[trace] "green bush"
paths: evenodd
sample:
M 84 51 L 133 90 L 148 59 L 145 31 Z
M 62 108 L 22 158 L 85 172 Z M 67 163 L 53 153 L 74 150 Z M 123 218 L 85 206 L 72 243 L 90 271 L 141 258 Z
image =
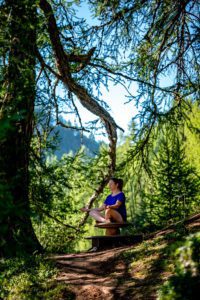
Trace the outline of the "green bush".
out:
M 168 281 L 164 284 L 159 293 L 158 300 L 192 300 L 199 299 L 200 275 L 200 233 L 195 233 L 197 234 L 190 235 L 185 241 L 182 246 L 178 247 L 173 254 L 175 266 L 175 271 L 174 275 L 170 277 Z

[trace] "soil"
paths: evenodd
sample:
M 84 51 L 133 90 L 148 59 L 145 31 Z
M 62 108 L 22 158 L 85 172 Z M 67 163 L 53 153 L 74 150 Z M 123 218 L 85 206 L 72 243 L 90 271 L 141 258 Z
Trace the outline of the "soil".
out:
M 144 275 L 146 265 L 142 262 L 135 268 L 130 268 L 129 263 L 125 260 L 121 258 L 120 254 L 139 245 L 138 244 L 133 246 L 129 246 L 111 249 L 105 251 L 93 252 L 86 252 L 77 254 L 55 255 L 51 258 L 55 259 L 60 269 L 60 273 L 56 280 L 60 283 L 65 283 L 74 296 L 73 298 L 62 298 L 65 299 L 88 300 L 152 300 L 156 299 L 156 289 L 172 274 L 165 273 L 156 263 L 164 259 L 156 254 L 152 254 L 151 261 L 155 262 L 148 271 L 148 276 Z M 186 222 L 185 225 L 188 230 L 192 232 L 199 231 L 200 227 L 200 213 Z M 176 230 L 174 225 L 150 235 L 149 239 L 170 233 Z M 146 237 L 146 241 L 148 244 L 148 237 Z

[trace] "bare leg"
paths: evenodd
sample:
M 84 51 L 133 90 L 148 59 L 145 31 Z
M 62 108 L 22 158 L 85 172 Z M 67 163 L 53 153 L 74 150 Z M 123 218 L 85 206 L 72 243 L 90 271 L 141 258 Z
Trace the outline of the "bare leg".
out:
M 101 215 L 101 213 L 96 209 L 92 209 L 89 213 L 89 215 L 95 219 L 96 221 L 101 222 L 105 222 L 105 217 Z
M 110 223 L 111 221 L 112 220 L 113 220 L 118 223 L 123 223 L 123 219 L 119 212 L 114 209 L 108 208 L 105 212 L 105 216 L 106 222 Z M 118 228 L 107 228 L 106 231 L 106 235 L 110 236 L 111 235 L 116 235 L 120 233 Z
M 106 208 L 105 215 L 106 222 L 110 222 L 111 219 L 118 223 L 123 223 L 123 219 L 120 213 L 114 209 L 108 208 L 107 210 Z

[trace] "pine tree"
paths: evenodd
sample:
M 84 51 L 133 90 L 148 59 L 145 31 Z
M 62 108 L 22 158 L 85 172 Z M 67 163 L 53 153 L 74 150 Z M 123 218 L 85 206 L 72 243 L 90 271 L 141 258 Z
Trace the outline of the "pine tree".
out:
M 165 137 L 162 138 L 157 156 L 157 161 L 155 161 L 154 171 L 156 175 L 156 183 L 155 192 L 153 194 L 147 194 L 147 199 L 151 199 L 151 216 L 156 224 L 160 224 L 165 223 L 170 220 L 172 221 L 176 221 L 184 218 L 194 211 L 199 199 L 199 190 L 200 182 L 194 167 L 189 165 L 186 159 L 185 150 L 180 141 L 180 136 L 173 136 L 171 141 Z

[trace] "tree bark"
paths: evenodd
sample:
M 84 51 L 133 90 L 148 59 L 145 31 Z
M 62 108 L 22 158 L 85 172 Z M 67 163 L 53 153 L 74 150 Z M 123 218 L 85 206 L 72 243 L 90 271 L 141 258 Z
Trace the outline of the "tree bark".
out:
M 1 196 L 0 213 L 0 256 L 14 256 L 24 253 L 31 253 L 42 250 L 33 229 L 30 217 L 30 211 L 28 195 L 29 177 L 28 167 L 29 165 L 29 151 L 33 128 L 33 118 L 35 94 L 35 61 L 34 52 L 36 41 L 36 0 L 6 0 L 8 15 L 7 29 L 9 34 L 8 66 L 5 74 L 3 100 L 2 98 L 0 109 L 0 120 L 3 125 L 6 121 L 7 126 L 4 130 L 0 143 L 1 155 L 0 154 L 1 175 L 0 184 L 3 191 Z

